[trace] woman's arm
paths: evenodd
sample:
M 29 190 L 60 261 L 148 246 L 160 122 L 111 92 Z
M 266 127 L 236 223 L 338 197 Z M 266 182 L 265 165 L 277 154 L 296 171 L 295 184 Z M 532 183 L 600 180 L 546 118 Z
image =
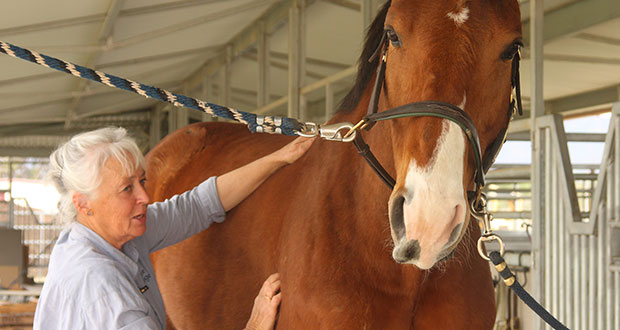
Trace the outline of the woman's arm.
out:
M 219 196 L 223 207 L 227 211 L 233 208 L 248 196 L 263 182 L 272 174 L 281 167 L 292 163 L 302 156 L 311 146 L 313 139 L 303 138 L 297 138 L 297 139 L 278 150 L 268 155 L 218 177 L 216 183 Z

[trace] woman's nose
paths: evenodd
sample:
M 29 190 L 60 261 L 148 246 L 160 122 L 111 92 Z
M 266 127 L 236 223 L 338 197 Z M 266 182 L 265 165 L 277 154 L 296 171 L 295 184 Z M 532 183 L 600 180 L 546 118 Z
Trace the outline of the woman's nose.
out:
M 150 198 L 144 187 L 141 185 L 140 184 L 138 189 L 136 189 L 137 199 L 139 203 L 147 204 L 150 202 Z

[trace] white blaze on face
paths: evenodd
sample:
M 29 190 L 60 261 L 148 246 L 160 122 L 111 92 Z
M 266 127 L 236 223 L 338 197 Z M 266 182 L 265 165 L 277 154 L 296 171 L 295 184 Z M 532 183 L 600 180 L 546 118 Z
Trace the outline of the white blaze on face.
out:
M 420 168 L 413 159 L 409 165 L 405 183 L 405 187 L 403 211 L 406 241 L 418 240 L 421 248 L 418 260 L 411 260 L 415 265 L 423 269 L 427 269 L 433 266 L 442 257 L 441 253 L 450 239 L 452 232 L 456 226 L 464 221 L 466 202 L 464 198 L 463 181 L 463 166 L 466 140 L 461 128 L 454 122 L 447 120 L 443 120 L 443 130 L 436 147 L 432 159 L 426 167 Z
M 458 27 L 467 21 L 469 17 L 469 11 L 468 7 L 462 7 L 460 11 L 456 12 L 451 12 L 447 14 L 447 17 L 451 19 L 455 22 Z

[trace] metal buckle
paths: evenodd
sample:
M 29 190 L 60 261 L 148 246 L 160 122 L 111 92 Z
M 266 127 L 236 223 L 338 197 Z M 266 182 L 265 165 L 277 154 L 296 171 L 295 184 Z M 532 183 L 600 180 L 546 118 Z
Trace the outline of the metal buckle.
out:
M 470 201 L 470 205 L 471 215 L 482 223 L 482 233 L 477 243 L 477 248 L 480 256 L 485 260 L 490 261 L 490 259 L 484 252 L 483 247 L 485 242 L 493 241 L 497 241 L 499 245 L 501 255 L 503 256 L 505 249 L 502 239 L 497 235 L 492 232 L 490 223 L 494 216 L 488 212 L 486 195 L 481 192 L 482 188 L 477 186 L 476 193 L 476 198 Z
M 502 240 L 498 235 L 494 234 L 490 234 L 488 235 L 484 235 L 480 237 L 477 243 L 477 248 L 480 256 L 484 259 L 490 262 L 490 258 L 484 253 L 483 247 L 483 243 L 496 240 L 498 242 L 500 249 L 500 255 L 504 255 L 505 250 L 504 245 Z
M 344 123 L 340 123 L 322 126 L 319 129 L 320 137 L 324 139 L 329 141 L 344 142 L 352 142 L 355 137 L 354 124 L 346 122 Z M 354 134 L 348 134 L 352 132 Z
M 319 135 L 319 127 L 320 126 L 315 123 L 310 122 L 306 122 L 303 127 L 302 130 L 296 132 L 296 134 L 303 137 L 310 138 L 315 137 Z
M 326 125 L 322 126 L 318 124 L 310 122 L 306 122 L 300 131 L 295 133 L 300 136 L 309 138 L 316 137 L 320 137 L 325 140 L 331 141 L 342 142 L 352 142 L 355 137 L 355 128 L 353 124 L 348 122 Z

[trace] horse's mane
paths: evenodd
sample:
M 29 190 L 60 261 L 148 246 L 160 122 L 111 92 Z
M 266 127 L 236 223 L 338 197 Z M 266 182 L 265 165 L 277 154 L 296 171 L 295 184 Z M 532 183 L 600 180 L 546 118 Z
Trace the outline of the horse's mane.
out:
M 388 0 L 381 9 L 368 29 L 365 40 L 364 46 L 361 54 L 358 60 L 358 71 L 355 84 L 342 101 L 339 107 L 339 112 L 349 112 L 356 108 L 363 94 L 379 63 L 380 57 L 379 55 L 371 62 L 368 61 L 378 47 L 384 31 L 384 25 L 388 9 L 391 4 L 391 0 Z

